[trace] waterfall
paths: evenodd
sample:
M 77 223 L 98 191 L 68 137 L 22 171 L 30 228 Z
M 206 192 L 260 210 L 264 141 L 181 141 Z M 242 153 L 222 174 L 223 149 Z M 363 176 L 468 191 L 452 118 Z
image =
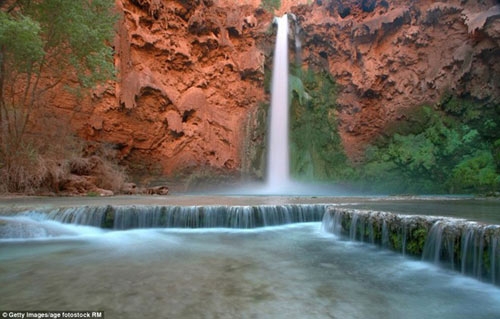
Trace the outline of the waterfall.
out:
M 57 221 L 61 223 L 97 227 L 116 230 L 122 230 L 140 228 L 239 228 L 243 229 L 308 222 L 321 222 L 326 209 L 326 204 L 289 204 L 283 205 L 231 206 L 220 205 L 208 206 L 156 206 L 152 205 L 142 206 L 138 205 L 126 206 L 98 206 L 68 207 L 56 209 L 20 212 L 15 217 L 21 221 L 28 220 L 32 223 L 39 221 Z M 0 232 L 0 237 L 9 238 L 10 231 L 4 233 Z M 0 218 L 0 222 L 12 222 L 9 220 Z M 22 226 L 26 229 L 27 222 L 23 222 Z M 25 237 L 37 237 L 36 234 Z M 14 230 L 18 231 L 18 226 Z
M 443 221 L 438 221 L 433 224 L 431 228 L 423 250 L 422 259 L 430 261 L 438 264 L 441 258 L 442 246 L 443 234 L 442 236 L 443 230 Z
M 323 218 L 322 226 L 323 230 L 349 239 L 372 243 L 401 253 L 415 256 L 432 263 L 496 285 L 500 285 L 500 248 L 498 244 L 500 237 L 500 226 L 483 224 L 462 219 L 433 216 L 409 215 L 401 215 L 385 212 L 335 208 L 329 208 Z
M 277 35 L 274 54 L 274 62 L 272 75 L 270 124 L 269 133 L 267 167 L 267 186 L 270 192 L 277 192 L 290 183 L 289 160 L 289 140 L 288 136 L 289 126 L 288 76 L 288 16 L 286 15 L 274 18 L 277 25 Z
M 381 243 L 382 247 L 387 248 L 389 247 L 389 233 L 386 220 L 383 220 L 382 228 Z

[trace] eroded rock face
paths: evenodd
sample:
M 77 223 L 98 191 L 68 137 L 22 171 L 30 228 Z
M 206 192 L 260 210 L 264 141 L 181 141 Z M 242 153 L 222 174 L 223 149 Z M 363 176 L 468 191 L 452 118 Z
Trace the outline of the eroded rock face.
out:
M 90 115 L 90 120 L 80 124 L 80 133 L 89 139 L 110 143 L 120 149 L 121 158 L 126 163 L 140 163 L 141 169 L 168 175 L 205 166 L 237 171 L 241 161 L 241 142 L 244 138 L 243 124 L 248 113 L 254 109 L 258 102 L 267 100 L 263 89 L 265 53 L 257 45 L 272 17 L 262 18 L 264 12 L 248 5 L 218 6 L 211 1 L 185 0 L 168 1 L 152 0 L 117 0 L 117 6 L 123 14 L 123 19 L 118 26 L 119 32 L 114 44 L 116 64 L 119 71 L 118 80 L 114 87 L 95 101 L 95 106 Z
M 386 125 L 401 118 L 402 110 L 427 103 L 437 103 L 446 91 L 484 101 L 500 99 L 499 75 L 500 67 L 498 61 L 499 49 L 500 7 L 496 1 L 473 2 L 469 1 L 448 1 L 444 2 L 424 1 L 353 1 L 335 0 L 318 2 L 311 6 L 298 6 L 293 9 L 300 21 L 304 34 L 304 64 L 314 67 L 328 69 L 342 86 L 338 102 L 341 106 L 338 116 L 340 120 L 340 132 L 347 153 L 353 160 L 362 156 L 364 145 L 383 132 Z
M 73 101 L 63 93 L 53 96 L 62 117 L 67 117 L 80 136 L 90 140 L 109 144 L 118 152 L 123 163 L 140 173 L 173 176 L 205 166 L 236 173 L 241 171 L 246 154 L 243 148 L 252 134 L 245 133 L 245 127 L 262 103 L 270 100 L 264 89 L 264 67 L 271 64 L 274 37 L 271 25 L 272 15 L 259 8 L 260 1 L 198 0 L 116 0 L 118 11 L 123 13 L 114 44 L 118 80 L 96 89 L 91 100 L 81 103 Z M 427 103 L 437 103 L 445 91 L 466 95 L 479 100 L 500 99 L 500 66 L 498 62 L 500 38 L 500 7 L 492 0 L 478 2 L 454 0 L 444 2 L 388 0 L 330 0 L 300 1 L 284 0 L 277 13 L 294 12 L 300 25 L 302 42 L 302 62 L 305 67 L 329 71 L 339 85 L 338 114 L 340 133 L 348 156 L 355 160 L 362 156 L 364 145 L 383 132 L 386 125 L 401 118 L 401 110 Z M 255 143 L 264 143 L 265 139 L 255 138 Z

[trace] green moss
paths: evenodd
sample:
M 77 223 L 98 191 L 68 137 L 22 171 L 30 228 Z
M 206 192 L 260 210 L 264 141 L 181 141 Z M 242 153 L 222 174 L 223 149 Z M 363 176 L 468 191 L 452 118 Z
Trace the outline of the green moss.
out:
M 323 71 L 315 71 L 311 69 L 303 70 L 292 66 L 290 80 L 291 108 L 290 120 L 290 128 L 291 171 L 295 178 L 306 180 L 337 180 L 343 176 L 346 165 L 346 158 L 338 131 L 336 112 L 337 87 L 334 80 L 330 74 Z
M 422 227 L 418 227 L 414 229 L 410 232 L 410 237 L 407 243 L 406 251 L 410 254 L 418 256 L 421 256 L 424 247 L 428 232 L 426 228 Z
M 459 117 L 466 123 L 476 120 L 482 116 L 481 103 L 477 103 L 472 99 L 467 97 L 463 98 L 457 96 L 447 91 L 443 96 L 441 100 L 440 105 L 443 111 L 450 115 L 457 116 Z
M 389 242 L 391 247 L 395 250 L 396 250 L 400 251 L 402 248 L 402 236 L 400 233 L 396 232 L 391 232 L 389 236 Z
M 377 222 L 379 221 L 374 221 L 373 224 L 374 239 L 375 243 L 380 244 L 382 243 L 382 226 Z
M 159 220 L 159 225 L 162 226 L 167 226 L 167 210 L 165 206 L 161 207 L 161 208 Z
M 256 178 L 260 179 L 264 177 L 265 163 L 267 125 L 269 104 L 267 103 L 260 103 L 256 110 L 253 112 L 249 113 L 245 130 L 246 132 L 246 136 L 244 144 L 242 147 L 242 169 L 246 176 L 256 177 Z
M 348 233 L 351 226 L 352 220 L 351 216 L 346 215 L 343 219 L 342 217 L 341 225 L 342 223 L 342 231 Z
M 281 0 L 262 0 L 262 6 L 265 10 L 269 11 L 273 11 L 279 9 L 281 6 Z
M 271 88 L 272 76 L 272 72 L 268 69 L 266 67 L 264 77 L 264 84 L 263 82 L 265 92 L 269 94 L 270 92 L 271 94 Z
M 114 226 L 114 222 L 115 212 L 112 206 L 108 206 L 104 214 L 104 217 L 101 228 L 112 229 Z

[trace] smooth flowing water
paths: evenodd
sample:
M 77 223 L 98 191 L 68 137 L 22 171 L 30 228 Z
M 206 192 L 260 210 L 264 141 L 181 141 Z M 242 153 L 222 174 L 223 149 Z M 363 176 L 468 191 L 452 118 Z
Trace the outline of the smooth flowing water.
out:
M 289 108 L 288 103 L 288 49 L 288 16 L 286 15 L 274 18 L 277 25 L 277 36 L 275 45 L 274 60 L 272 78 L 271 106 L 268 149 L 267 172 L 267 193 L 281 193 L 286 186 L 290 181 L 289 165 L 288 130 L 289 130 L 288 119 Z
M 232 196 L 178 196 L 156 197 L 139 196 L 106 198 L 21 198 L 3 199 L 0 204 L 0 234 L 12 234 L 10 227 L 14 225 L 20 236 L 0 239 L 0 310 L 56 310 L 105 311 L 106 318 L 162 317 L 167 318 L 493 318 L 500 317 L 500 288 L 474 279 L 455 271 L 386 250 L 367 243 L 350 242 L 324 231 L 320 222 L 315 222 L 249 229 L 212 228 L 208 229 L 150 228 L 146 229 L 112 230 L 61 223 L 71 211 L 81 217 L 80 222 L 93 223 L 86 211 L 93 211 L 97 217 L 101 208 L 114 207 L 115 228 L 122 229 L 120 219 L 137 220 L 129 227 L 179 227 L 156 219 L 154 206 L 176 205 L 185 207 L 182 211 L 205 219 L 224 205 L 229 205 L 226 211 L 246 215 L 247 210 L 259 218 L 268 211 L 272 213 L 262 225 L 303 220 L 303 213 L 318 221 L 317 212 L 310 205 L 364 208 L 384 207 L 394 212 L 404 209 L 406 213 L 449 214 L 499 224 L 499 200 L 479 200 L 468 198 L 379 198 Z M 193 211 L 193 204 L 208 205 Z M 153 219 L 135 218 L 142 214 Z M 282 207 L 274 213 L 273 204 Z M 171 216 L 167 208 L 164 217 Z
M 104 310 L 106 318 L 386 318 L 497 318 L 500 314 L 500 290 L 492 286 L 443 270 L 422 262 L 410 260 L 393 253 L 376 249 L 368 245 L 343 241 L 330 234 L 322 232 L 320 222 L 249 230 L 173 230 L 159 229 L 116 231 L 104 231 L 91 228 L 63 225 L 72 236 L 53 239 L 0 242 L 0 310 Z

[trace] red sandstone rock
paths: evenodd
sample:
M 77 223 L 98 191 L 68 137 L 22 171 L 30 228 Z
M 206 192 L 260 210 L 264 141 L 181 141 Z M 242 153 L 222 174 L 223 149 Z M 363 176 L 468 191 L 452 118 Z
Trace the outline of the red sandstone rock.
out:
M 341 107 L 338 113 L 340 121 L 340 132 L 348 155 L 354 160 L 363 155 L 364 145 L 383 132 L 386 125 L 397 120 L 405 109 L 428 103 L 437 103 L 445 91 L 452 91 L 458 94 L 465 94 L 480 99 L 500 99 L 500 86 L 494 79 L 500 70 L 498 59 L 500 22 L 499 7 L 494 1 L 486 1 L 482 4 L 451 1 L 445 3 L 428 1 L 408 3 L 407 1 L 387 1 L 388 7 L 378 5 L 373 12 L 365 12 L 354 2 L 332 1 L 327 8 L 316 5 L 312 9 L 307 6 L 298 6 L 295 10 L 304 31 L 304 64 L 326 66 L 334 75 L 342 87 L 338 101 Z M 342 18 L 335 3 L 341 3 L 345 6 L 350 6 L 350 14 Z M 330 40 L 318 42 L 317 38 Z
M 116 65 L 119 72 L 117 83 L 108 83 L 96 90 L 92 98 L 81 102 L 75 100 L 61 89 L 47 98 L 49 102 L 43 112 L 66 121 L 85 139 L 109 144 L 119 151 L 122 162 L 158 174 L 172 175 L 202 167 L 222 168 L 236 172 L 242 168 L 246 135 L 244 127 L 261 102 L 270 100 L 264 91 L 264 65 L 271 58 L 274 38 L 269 33 L 272 16 L 257 7 L 261 1 L 204 0 L 116 0 L 118 10 L 123 13 L 114 44 Z M 427 0 L 414 2 L 395 0 L 370 2 L 354 1 L 304 1 L 282 0 L 283 6 L 276 13 L 295 12 L 303 33 L 303 64 L 316 69 L 326 68 L 333 74 L 340 87 L 338 116 L 341 136 L 348 154 L 353 160 L 362 156 L 364 146 L 383 131 L 387 124 L 401 117 L 401 111 L 425 103 L 436 103 L 446 90 L 482 99 L 500 99 L 498 54 L 500 42 L 500 23 L 498 6 L 494 0 L 478 2 L 451 0 L 444 3 Z M 82 180 L 75 183 L 75 189 L 86 182 Z

